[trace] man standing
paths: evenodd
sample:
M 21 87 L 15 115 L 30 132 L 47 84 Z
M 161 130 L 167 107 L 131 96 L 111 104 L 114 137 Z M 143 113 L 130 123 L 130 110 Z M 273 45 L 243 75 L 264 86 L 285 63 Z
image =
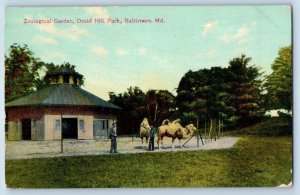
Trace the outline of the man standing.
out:
M 116 138 L 117 138 L 116 128 L 116 124 L 117 123 L 113 122 L 111 128 L 110 126 L 109 137 L 111 140 L 111 146 L 110 153 L 117 153 L 117 142 Z
M 154 149 L 154 140 L 156 132 L 156 128 L 153 126 L 151 126 L 150 133 L 149 138 L 150 136 L 149 145 L 149 151 L 153 151 Z

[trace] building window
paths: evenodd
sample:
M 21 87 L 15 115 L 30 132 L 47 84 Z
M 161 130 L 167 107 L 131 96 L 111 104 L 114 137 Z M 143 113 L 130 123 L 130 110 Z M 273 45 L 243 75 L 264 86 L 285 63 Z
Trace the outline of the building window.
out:
M 60 131 L 61 129 L 61 124 L 60 120 L 55 120 L 55 129 L 56 131 Z
M 102 120 L 102 124 L 100 125 L 102 125 L 102 129 L 108 129 L 109 128 L 108 125 L 108 120 Z
M 38 123 L 36 121 L 32 121 L 33 128 L 34 127 L 36 127 L 36 123 Z
M 19 128 L 18 121 L 15 121 L 15 129 L 18 130 Z
M 79 120 L 79 126 L 80 130 L 83 130 L 84 132 L 84 120 Z
M 64 75 L 63 78 L 63 83 L 69 83 L 69 76 L 68 75 Z

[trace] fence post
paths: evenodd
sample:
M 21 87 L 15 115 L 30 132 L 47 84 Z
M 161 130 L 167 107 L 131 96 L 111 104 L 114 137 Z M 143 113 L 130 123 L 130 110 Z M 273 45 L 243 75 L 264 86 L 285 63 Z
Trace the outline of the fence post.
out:
M 198 123 L 199 125 L 198 116 L 197 114 L 197 118 L 196 127 L 198 130 L 199 135 L 197 135 L 197 147 L 199 147 L 199 139 L 200 133 Z
M 62 122 L 62 113 L 60 119 L 61 133 L 61 153 L 63 153 L 63 135 Z

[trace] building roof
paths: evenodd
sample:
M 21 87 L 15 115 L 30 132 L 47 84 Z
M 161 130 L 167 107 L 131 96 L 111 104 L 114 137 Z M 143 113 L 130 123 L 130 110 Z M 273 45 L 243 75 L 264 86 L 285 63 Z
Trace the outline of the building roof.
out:
M 5 104 L 5 107 L 28 106 L 87 106 L 100 107 L 116 109 L 120 109 L 119 107 L 108 102 L 80 88 L 79 86 L 66 84 L 58 84 L 54 85 L 51 85 L 45 88 L 33 93 L 28 95 L 12 101 Z

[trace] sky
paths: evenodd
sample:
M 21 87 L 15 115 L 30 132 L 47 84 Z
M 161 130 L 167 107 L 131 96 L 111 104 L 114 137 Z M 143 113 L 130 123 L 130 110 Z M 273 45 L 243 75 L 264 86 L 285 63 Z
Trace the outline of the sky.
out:
M 38 57 L 43 61 L 59 65 L 66 62 L 76 65 L 75 69 L 85 77 L 84 89 L 106 100 L 110 99 L 107 92 L 123 93 L 131 86 L 138 86 L 145 92 L 150 89 L 167 89 L 176 95 L 176 89 L 183 75 L 189 70 L 195 71 L 204 68 L 215 66 L 227 67 L 231 59 L 239 56 L 243 53 L 252 58 L 250 65 L 256 65 L 266 74 L 271 74 L 271 65 L 277 55 L 280 48 L 291 44 L 291 8 L 285 4 L 278 6 L 184 6 L 136 7 L 115 6 L 109 7 L 30 7 L 6 8 L 5 19 L 5 49 L 7 55 L 9 47 L 14 43 L 25 44 L 34 52 L 34 56 Z M 125 23 L 125 18 L 132 19 L 150 19 L 153 23 Z M 106 23 L 77 23 L 78 19 L 84 20 L 102 18 Z M 44 24 L 24 23 L 24 19 L 29 21 L 38 20 L 47 20 L 51 19 L 51 23 Z M 62 20 L 64 19 L 73 20 L 73 23 L 55 23 L 54 20 Z M 108 23 L 108 19 L 118 19 L 123 23 Z M 156 23 L 154 18 L 162 18 L 164 22 Z

